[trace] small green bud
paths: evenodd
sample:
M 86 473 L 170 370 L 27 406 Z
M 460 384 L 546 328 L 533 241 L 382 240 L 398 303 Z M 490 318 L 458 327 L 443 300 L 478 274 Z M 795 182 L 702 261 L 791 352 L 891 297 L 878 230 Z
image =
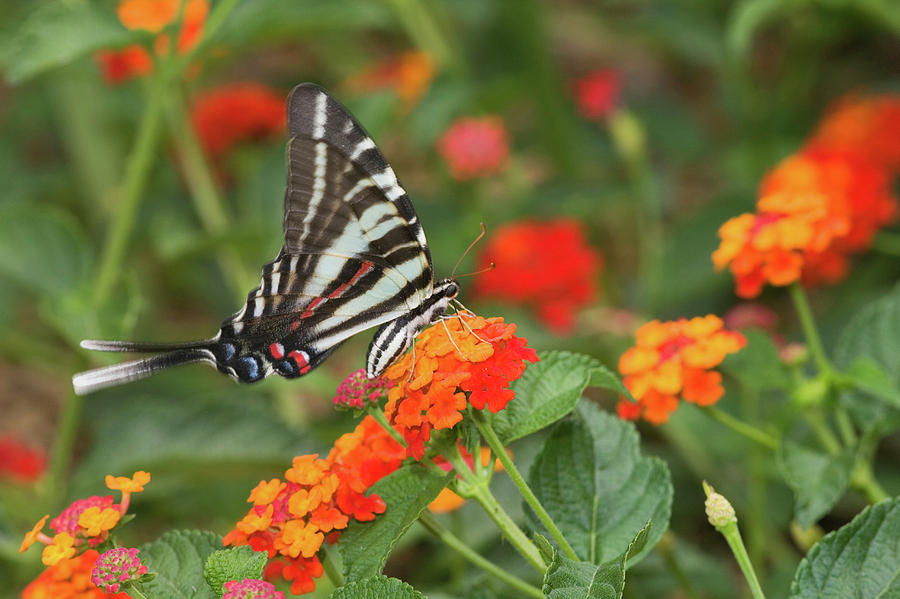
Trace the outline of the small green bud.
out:
M 729 525 L 737 523 L 735 511 L 728 500 L 722 495 L 718 493 L 705 481 L 703 481 L 703 488 L 706 495 L 705 510 L 709 521 L 716 529 L 721 529 Z

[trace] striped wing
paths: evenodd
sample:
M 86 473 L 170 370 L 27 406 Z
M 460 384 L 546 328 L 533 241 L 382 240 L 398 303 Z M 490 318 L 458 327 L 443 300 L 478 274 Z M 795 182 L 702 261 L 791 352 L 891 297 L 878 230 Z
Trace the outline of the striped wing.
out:
M 321 362 L 341 342 L 357 332 L 397 318 L 419 307 L 434 292 L 431 260 L 424 233 L 410 201 L 389 164 L 362 127 L 348 111 L 318 86 L 303 83 L 292 90 L 288 102 L 288 172 L 283 221 L 284 245 L 277 259 L 264 266 L 260 286 L 249 294 L 244 308 L 223 323 L 214 352 L 219 369 L 246 382 L 260 379 L 274 371 L 286 377 L 300 376 Z

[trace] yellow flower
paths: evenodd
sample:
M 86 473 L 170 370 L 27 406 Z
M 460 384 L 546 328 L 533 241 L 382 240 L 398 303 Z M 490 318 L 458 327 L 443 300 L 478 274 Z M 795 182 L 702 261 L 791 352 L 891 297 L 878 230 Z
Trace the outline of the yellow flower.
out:
M 26 551 L 38 538 L 49 516 L 49 513 L 36 523 L 29 533 L 26 534 L 20 546 L 19 553 Z
M 75 552 L 74 543 L 75 539 L 67 533 L 59 533 L 53 537 L 52 543 L 44 548 L 42 555 L 42 563 L 48 566 L 55 566 L 60 562 L 74 556 Z

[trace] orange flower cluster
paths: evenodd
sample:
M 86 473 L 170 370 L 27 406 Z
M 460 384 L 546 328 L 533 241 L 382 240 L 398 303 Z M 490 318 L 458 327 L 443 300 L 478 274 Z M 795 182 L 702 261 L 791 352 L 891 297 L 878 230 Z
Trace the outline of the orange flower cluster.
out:
M 371 417 L 366 417 L 354 431 L 339 437 L 326 459 L 320 459 L 317 454 L 295 457 L 283 480 L 261 481 L 247 499 L 254 504 L 247 514 L 223 540 L 224 545 L 249 545 L 256 551 L 267 551 L 271 561 L 266 570 L 266 578 L 281 577 L 292 582 L 291 591 L 297 595 L 315 590 L 314 579 L 322 575 L 323 569 L 316 555 L 324 541 L 336 542 L 342 529 L 346 528 L 351 517 L 359 521 L 369 521 L 385 510 L 385 503 L 376 495 L 365 496 L 365 491 L 378 480 L 397 469 L 405 455 L 404 449 Z
M 746 345 L 746 339 L 739 333 L 725 330 L 721 319 L 713 315 L 663 322 L 654 320 L 640 327 L 636 333 L 636 345 L 625 352 L 620 358 L 618 368 L 623 377 L 623 382 L 637 401 L 633 403 L 622 397 L 617 406 L 618 415 L 624 419 L 636 419 L 640 417 L 655 424 L 666 423 L 670 414 L 678 408 L 678 397 L 701 406 L 708 406 L 717 402 L 724 392 L 720 373 L 711 369 L 720 364 L 727 354 L 736 352 Z
M 200 94 L 193 101 L 190 112 L 191 119 L 194 129 L 208 154 L 214 158 L 218 158 L 239 143 L 252 140 L 279 137 L 283 134 L 286 122 L 283 94 L 257 83 L 233 83 Z
M 61 561 L 55 565 L 47 568 L 22 591 L 21 599 L 130 599 L 128 593 L 107 594 L 91 582 L 91 571 L 98 557 L 97 550 L 89 549 L 77 557 Z
M 891 194 L 892 181 L 900 164 L 900 98 L 883 97 L 870 100 L 847 101 L 836 109 L 802 151 L 787 158 L 766 176 L 760 187 L 756 213 L 740 215 L 725 222 L 719 230 L 720 246 L 711 256 L 717 270 L 729 267 L 736 280 L 736 294 L 746 298 L 756 297 L 766 283 L 781 287 L 799 280 L 808 285 L 836 282 L 846 276 L 849 255 L 865 250 L 878 230 L 896 219 L 898 213 L 897 198 Z
M 597 278 L 603 264 L 603 257 L 586 242 L 582 225 L 574 219 L 558 219 L 547 223 L 524 221 L 504 225 L 496 230 L 478 257 L 478 269 L 483 272 L 476 278 L 474 292 L 480 298 L 493 298 L 534 307 L 540 320 L 550 329 L 561 334 L 573 330 L 577 310 L 592 301 L 597 294 Z M 492 262 L 496 268 L 489 268 Z
M 182 0 L 120 0 L 117 9 L 118 18 L 125 27 L 132 30 L 144 30 L 153 33 L 158 33 L 178 17 Z M 120 83 L 132 78 L 147 74 L 153 70 L 153 58 L 145 47 L 135 44 L 119 50 L 106 50 L 98 52 L 96 56 L 107 82 L 113 84 Z M 182 25 L 177 38 L 176 47 L 179 52 L 185 52 L 195 45 L 200 38 L 209 9 L 209 0 L 185 0 Z M 163 55 L 169 50 L 169 37 L 163 33 L 156 37 L 154 49 L 157 55 Z
M 349 78 L 346 85 L 352 90 L 360 92 L 368 92 L 380 89 L 391 89 L 407 107 L 413 106 L 426 92 L 434 76 L 436 68 L 434 60 L 426 53 L 419 51 L 410 51 L 396 55 L 365 69 Z
M 462 420 L 462 411 L 469 405 L 478 410 L 486 408 L 495 414 L 504 408 L 515 394 L 507 386 L 521 375 L 527 362 L 536 362 L 538 358 L 534 350 L 526 346 L 527 340 L 514 336 L 516 326 L 499 318 L 484 318 L 460 312 L 457 318 L 447 319 L 421 332 L 417 339 L 415 351 L 408 353 L 388 369 L 382 377 L 392 382 L 385 411 L 389 421 L 402 435 L 407 444 L 407 454 L 417 459 L 424 457 L 424 443 L 429 440 L 432 429 L 449 429 Z

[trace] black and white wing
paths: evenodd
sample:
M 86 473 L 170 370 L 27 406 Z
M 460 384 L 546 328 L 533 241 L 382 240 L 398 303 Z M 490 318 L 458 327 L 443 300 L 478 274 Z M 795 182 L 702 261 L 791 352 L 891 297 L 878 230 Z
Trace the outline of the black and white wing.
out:
M 250 292 L 244 308 L 223 322 L 220 332 L 212 339 L 174 346 L 118 342 L 84 341 L 83 347 L 109 351 L 146 351 L 175 350 L 163 355 L 86 372 L 73 378 L 77 392 L 86 392 L 145 376 L 180 363 L 205 361 L 242 382 L 254 382 L 274 372 L 289 378 L 303 375 L 323 361 L 342 341 L 362 330 L 399 318 L 422 305 L 432 295 L 434 286 L 432 264 L 424 233 L 411 203 L 390 165 L 355 118 L 323 89 L 310 83 L 295 86 L 288 99 L 288 167 L 283 220 L 284 246 L 275 260 L 263 266 L 260 287 Z

